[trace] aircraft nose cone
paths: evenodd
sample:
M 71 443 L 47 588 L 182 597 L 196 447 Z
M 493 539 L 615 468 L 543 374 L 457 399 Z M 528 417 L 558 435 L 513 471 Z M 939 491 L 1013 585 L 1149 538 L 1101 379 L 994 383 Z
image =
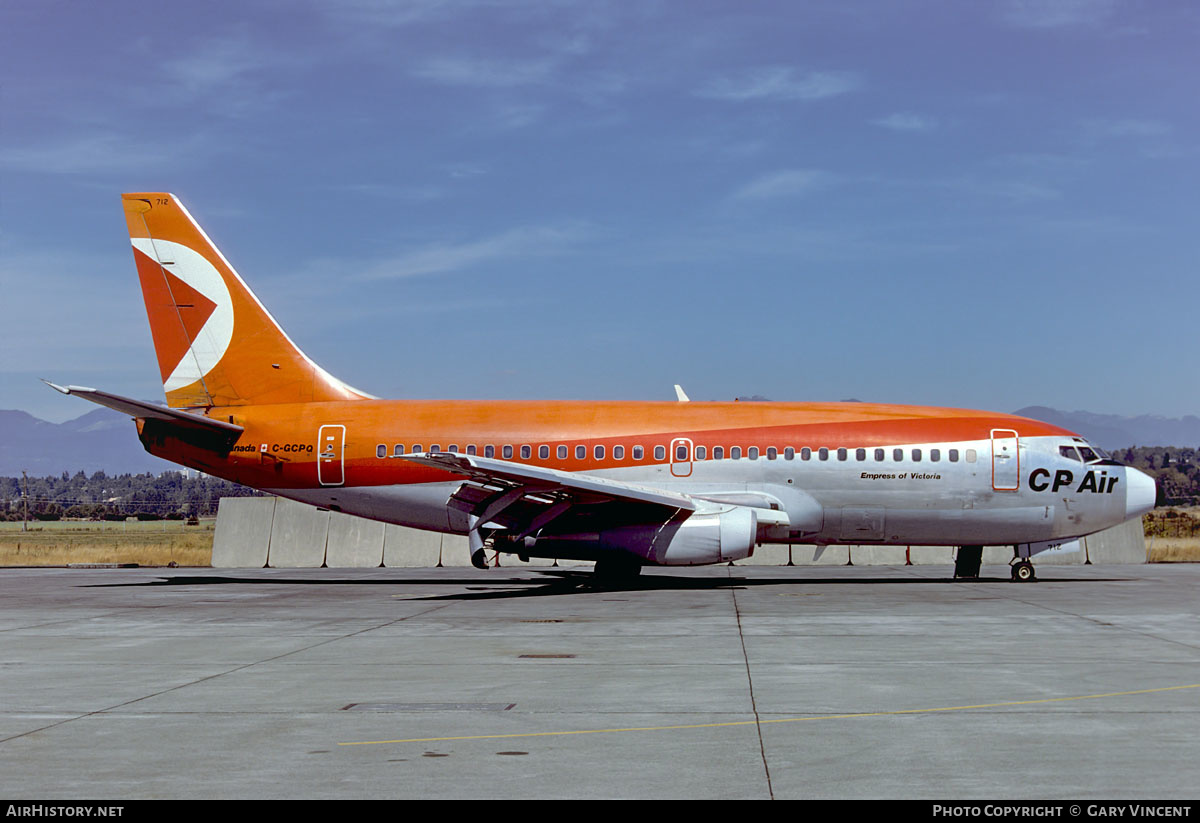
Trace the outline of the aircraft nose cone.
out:
M 1133 468 L 1127 468 L 1126 507 L 1126 519 L 1140 516 L 1154 508 L 1156 497 L 1156 487 L 1153 478 L 1146 474 Z

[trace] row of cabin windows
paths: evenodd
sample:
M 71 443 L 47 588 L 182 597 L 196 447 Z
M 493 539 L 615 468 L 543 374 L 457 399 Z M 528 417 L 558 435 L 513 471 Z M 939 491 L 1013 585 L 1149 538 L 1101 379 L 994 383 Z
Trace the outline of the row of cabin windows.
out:
M 688 462 L 688 445 L 678 445 L 675 449 L 675 461 Z M 943 455 L 941 449 L 931 447 L 928 451 L 928 462 L 941 462 Z M 707 448 L 702 445 L 694 446 L 694 460 L 702 461 L 707 459 Z M 615 444 L 612 448 L 612 459 L 625 460 L 625 446 Z M 922 462 L 926 454 L 919 448 L 914 448 L 908 453 L 912 462 Z M 715 445 L 712 449 L 712 460 L 723 460 L 726 456 L 725 447 Z M 644 448 L 638 444 L 630 449 L 632 460 L 644 460 Z M 522 444 L 519 448 L 520 460 L 532 459 L 532 446 Z M 660 445 L 652 447 L 655 461 L 663 461 L 666 456 L 666 448 Z M 504 459 L 513 459 L 514 445 L 502 445 L 499 455 Z M 582 460 L 587 458 L 587 446 L 576 445 L 573 451 L 575 459 Z M 887 458 L 887 449 L 875 448 L 872 455 L 875 462 L 884 462 Z M 895 448 L 891 450 L 891 461 L 902 462 L 905 458 L 905 449 Z M 556 457 L 560 460 L 567 460 L 570 450 L 568 446 L 560 445 L 556 447 Z M 854 452 L 854 459 L 859 462 L 868 460 L 868 449 L 858 447 Z M 834 453 L 837 461 L 849 461 L 849 449 L 839 447 Z M 604 460 L 606 453 L 605 445 L 594 445 L 593 459 Z M 728 459 L 739 460 L 743 455 L 742 448 L 735 446 L 728 449 Z M 820 448 L 815 451 L 818 461 L 828 461 L 832 452 L 827 448 Z M 541 444 L 538 448 L 538 459 L 547 460 L 550 456 L 550 446 Z M 797 450 L 792 447 L 782 449 L 783 460 L 794 460 L 797 455 Z M 802 461 L 812 460 L 814 451 L 806 446 L 798 451 Z M 945 454 L 949 462 L 958 462 L 960 457 L 959 449 L 948 449 Z M 760 456 L 760 448 L 750 447 L 745 452 L 746 459 L 757 460 Z M 765 449 L 765 459 L 774 460 L 780 456 L 777 447 L 769 447 Z M 976 449 L 965 449 L 966 462 L 973 463 L 978 459 Z M 483 456 L 489 458 L 496 457 L 496 446 L 484 445 Z M 405 444 L 395 444 L 391 456 L 400 457 L 405 454 Z M 376 457 L 383 458 L 388 456 L 387 444 L 378 444 Z M 473 444 L 466 446 L 465 454 L 477 455 L 477 447 Z M 411 454 L 421 454 L 424 446 L 417 444 L 411 447 Z M 429 447 L 429 453 L 441 452 L 441 445 L 434 444 Z M 449 453 L 459 453 L 458 445 L 451 445 L 446 448 Z

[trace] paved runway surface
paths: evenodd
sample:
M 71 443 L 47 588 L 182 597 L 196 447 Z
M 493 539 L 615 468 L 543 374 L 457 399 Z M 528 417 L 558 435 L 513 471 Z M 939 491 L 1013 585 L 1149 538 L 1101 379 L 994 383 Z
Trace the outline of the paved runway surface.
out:
M 595 588 L 584 570 L 69 570 L 0 569 L 0 794 L 30 798 L 733 798 L 888 797 L 1004 799 L 1196 798 L 1200 732 L 1200 566 L 1045 567 L 1037 584 L 1011 584 L 1006 567 L 985 567 L 981 582 L 949 582 L 950 568 L 922 567 L 715 568 L 647 571 L 633 589 Z

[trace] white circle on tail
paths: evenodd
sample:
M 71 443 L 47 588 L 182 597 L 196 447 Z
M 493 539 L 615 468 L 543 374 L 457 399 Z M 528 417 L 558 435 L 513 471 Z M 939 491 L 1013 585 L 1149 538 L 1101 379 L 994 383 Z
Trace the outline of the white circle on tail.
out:
M 214 303 L 214 310 L 192 340 L 189 350 L 180 360 L 164 383 L 164 391 L 168 392 L 182 388 L 199 381 L 220 362 L 232 341 L 234 326 L 234 311 L 229 289 L 220 273 L 206 257 L 188 246 L 172 241 L 131 238 L 133 246 L 151 259 L 159 261 L 165 271 L 176 277 Z

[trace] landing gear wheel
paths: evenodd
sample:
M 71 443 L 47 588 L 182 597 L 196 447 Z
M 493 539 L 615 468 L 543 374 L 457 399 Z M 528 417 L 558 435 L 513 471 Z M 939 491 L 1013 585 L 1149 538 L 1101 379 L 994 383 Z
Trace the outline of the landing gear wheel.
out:
M 486 549 L 480 548 L 471 554 L 471 562 L 474 567 L 481 570 L 487 570 L 489 567 L 486 557 Z
M 1012 579 L 1017 582 L 1031 582 L 1036 580 L 1036 577 L 1033 565 L 1026 559 L 1017 563 L 1012 566 Z

